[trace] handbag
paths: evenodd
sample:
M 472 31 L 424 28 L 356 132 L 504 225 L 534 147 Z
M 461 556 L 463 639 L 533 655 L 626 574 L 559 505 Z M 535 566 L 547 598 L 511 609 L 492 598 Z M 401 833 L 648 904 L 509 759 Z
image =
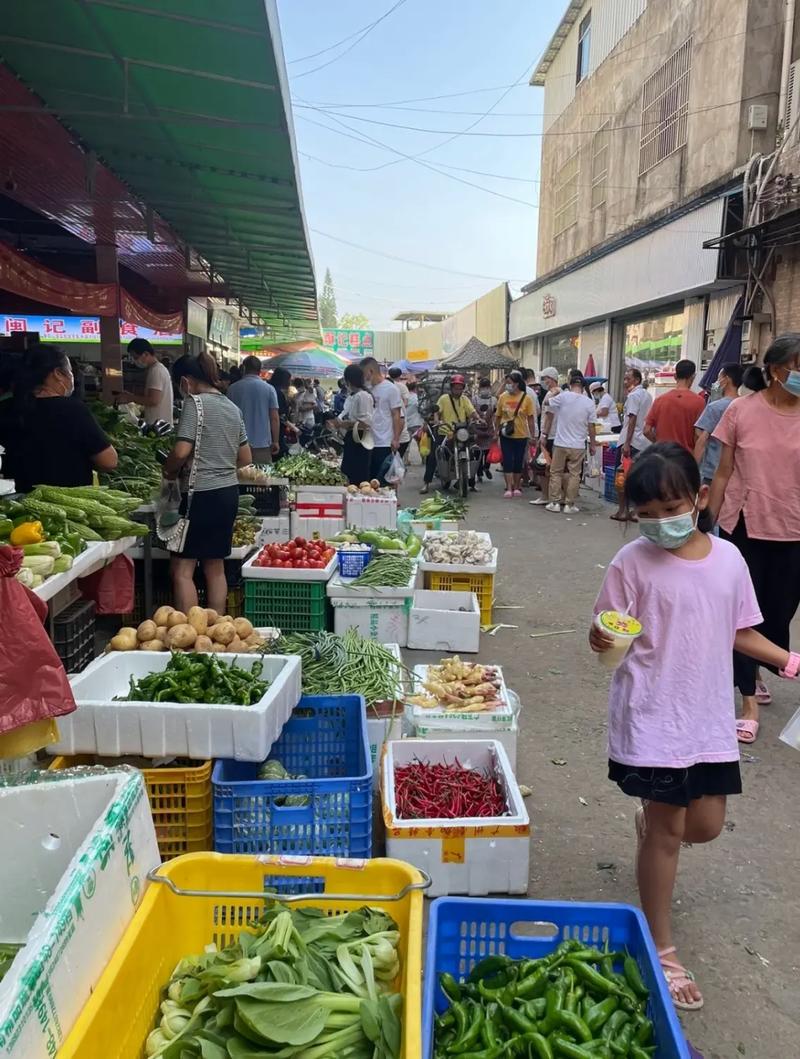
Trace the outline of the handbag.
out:
M 196 477 L 196 472 L 200 438 L 202 433 L 203 419 L 203 404 L 199 397 L 190 395 L 195 404 L 197 415 L 197 426 L 191 465 L 187 486 L 187 494 L 186 513 L 175 521 L 174 517 L 163 519 L 161 514 L 157 517 L 156 530 L 158 536 L 168 551 L 176 553 L 180 553 L 184 548 L 190 527 L 190 511 Z
M 511 419 L 502 425 L 501 430 L 502 435 L 508 438 L 513 437 L 515 420 L 519 412 L 521 406 L 527 394 L 523 392 Z

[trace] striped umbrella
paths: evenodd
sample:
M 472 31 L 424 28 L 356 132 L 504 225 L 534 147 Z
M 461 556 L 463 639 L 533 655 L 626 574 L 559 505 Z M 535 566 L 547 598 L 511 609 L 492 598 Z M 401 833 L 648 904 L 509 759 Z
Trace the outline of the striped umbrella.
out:
M 309 377 L 340 377 L 350 361 L 339 354 L 311 341 L 265 346 L 257 352 L 264 359 L 263 366 L 265 370 L 272 371 L 279 367 L 286 369 L 294 376 Z

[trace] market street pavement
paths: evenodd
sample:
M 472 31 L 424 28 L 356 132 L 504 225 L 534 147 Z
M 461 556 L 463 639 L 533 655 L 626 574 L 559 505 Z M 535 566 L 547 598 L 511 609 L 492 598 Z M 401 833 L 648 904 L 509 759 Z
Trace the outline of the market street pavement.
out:
M 606 564 L 637 529 L 624 530 L 608 518 L 612 507 L 583 489 L 579 516 L 556 515 L 528 505 L 535 494 L 526 490 L 523 500 L 503 501 L 501 480 L 497 477 L 470 500 L 467 527 L 489 532 L 500 553 L 494 621 L 519 627 L 482 636 L 480 661 L 502 665 L 507 684 L 518 692 L 523 705 L 517 757 L 517 778 L 534 790 L 527 803 L 532 825 L 530 896 L 538 898 L 638 903 L 634 875 L 634 803 L 606 779 L 606 704 L 609 679 L 587 647 L 587 630 L 592 607 Z M 742 767 L 744 794 L 730 800 L 725 830 L 713 844 L 682 850 L 674 911 L 676 939 L 682 959 L 694 971 L 705 996 L 705 1009 L 682 1017 L 687 1036 L 706 1059 L 796 1059 L 800 1054 L 800 837 L 798 806 L 800 754 L 777 741 L 779 732 L 800 702 L 800 686 L 767 675 L 775 702 L 762 710 L 761 734 L 755 746 L 744 749 Z M 416 505 L 422 472 L 414 467 L 400 491 L 403 507 Z M 432 653 L 406 652 L 416 662 L 439 660 Z M 800 650 L 800 622 L 796 622 L 793 645 Z

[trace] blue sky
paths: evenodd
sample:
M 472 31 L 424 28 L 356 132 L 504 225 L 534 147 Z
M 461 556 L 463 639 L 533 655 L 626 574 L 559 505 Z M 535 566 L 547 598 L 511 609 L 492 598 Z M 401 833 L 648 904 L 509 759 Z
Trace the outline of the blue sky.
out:
M 379 257 L 311 232 L 319 283 L 327 266 L 332 270 L 340 312 L 365 312 L 375 329 L 385 329 L 396 312 L 410 307 L 454 311 L 505 278 L 518 286 L 533 277 L 535 264 L 539 153 L 543 91 L 526 85 L 531 68 L 549 42 L 567 0 L 405 0 L 347 54 L 342 54 L 352 41 L 302 61 L 293 61 L 324 49 L 371 22 L 392 7 L 393 0 L 278 0 L 284 48 L 290 76 L 307 219 L 312 229 L 398 257 L 437 266 L 437 271 Z M 473 132 L 515 134 L 507 136 L 462 135 L 447 144 L 448 135 L 466 129 L 494 104 L 497 110 L 476 125 Z M 371 137 L 406 155 L 425 154 L 416 162 L 350 137 Z M 453 176 L 523 202 L 514 202 L 457 182 Z M 488 88 L 493 89 L 431 101 L 403 101 Z M 383 122 L 439 131 L 428 133 L 368 123 Z M 388 102 L 415 109 L 390 109 L 362 105 Z M 368 173 L 340 167 L 374 168 L 388 162 L 396 163 Z M 420 165 L 451 166 L 447 176 Z M 471 173 L 464 169 L 522 179 L 509 180 Z M 349 104 L 332 113 L 332 104 Z

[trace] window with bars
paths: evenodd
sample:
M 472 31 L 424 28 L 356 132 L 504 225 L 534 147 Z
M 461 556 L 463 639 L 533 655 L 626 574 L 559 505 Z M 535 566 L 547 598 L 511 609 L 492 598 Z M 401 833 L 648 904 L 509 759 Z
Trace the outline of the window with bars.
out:
M 607 186 L 610 144 L 610 136 L 611 122 L 607 121 L 600 128 L 593 137 L 592 146 L 591 191 L 591 209 L 596 208 L 605 203 L 607 194 Z
M 560 168 L 556 174 L 554 194 L 554 232 L 555 236 L 577 223 L 579 163 L 579 153 L 577 150 Z
M 639 176 L 645 174 L 663 160 L 687 144 L 689 92 L 692 52 L 692 38 L 688 38 L 643 85 Z

